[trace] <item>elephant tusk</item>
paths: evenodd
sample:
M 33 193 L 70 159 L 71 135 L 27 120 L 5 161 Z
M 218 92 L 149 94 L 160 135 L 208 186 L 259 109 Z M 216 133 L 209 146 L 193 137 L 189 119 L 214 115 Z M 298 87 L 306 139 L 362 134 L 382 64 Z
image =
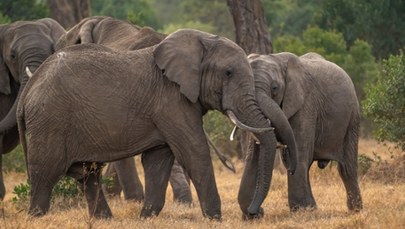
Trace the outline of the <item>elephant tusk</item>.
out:
M 236 140 L 235 139 L 235 134 L 237 130 L 237 126 L 235 125 L 231 133 L 230 137 L 230 141 Z
M 30 70 L 28 66 L 26 66 L 25 70 L 27 75 L 28 75 L 29 79 L 30 78 L 34 75 L 33 74 Z
M 273 131 L 274 129 L 273 127 L 263 128 L 257 128 L 248 126 L 239 121 L 235 115 L 232 111 L 228 110 L 227 113 L 228 116 L 235 125 L 239 128 L 243 130 L 249 131 L 255 133 L 260 133 L 268 131 Z

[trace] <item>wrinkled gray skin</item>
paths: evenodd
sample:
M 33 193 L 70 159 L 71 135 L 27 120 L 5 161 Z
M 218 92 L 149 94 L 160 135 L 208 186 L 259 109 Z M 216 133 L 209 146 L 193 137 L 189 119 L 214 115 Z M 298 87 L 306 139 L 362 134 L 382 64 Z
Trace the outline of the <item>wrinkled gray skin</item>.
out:
M 155 45 L 163 40 L 166 36 L 148 27 L 140 27 L 125 21 L 104 16 L 92 16 L 84 19 L 72 28 L 64 35 L 60 38 L 56 45 L 56 50 L 75 44 L 95 43 L 117 50 L 135 50 Z M 119 196 L 122 190 L 126 200 L 133 200 L 141 202 L 144 198 L 143 186 L 138 175 L 133 158 L 127 158 L 116 162 L 112 162 L 108 164 L 105 170 L 104 176 L 112 178 L 113 182 L 110 187 L 102 186 L 105 192 L 113 196 Z M 171 174 L 170 182 L 172 186 L 175 201 L 188 204 L 192 204 L 192 197 L 189 184 L 180 165 L 175 161 Z
M 167 185 L 174 158 L 185 168 L 196 189 L 203 215 L 213 219 L 221 218 L 221 205 L 216 185 L 207 141 L 202 125 L 202 116 L 211 108 L 227 113 L 234 122 L 245 129 L 254 131 L 261 144 L 259 155 L 262 159 L 256 171 L 258 179 L 255 196 L 252 201 L 251 214 L 258 214 L 260 206 L 267 194 L 272 174 L 266 166 L 273 163 L 276 139 L 268 121 L 263 115 L 255 99 L 253 73 L 243 50 L 233 42 L 228 39 L 199 31 L 184 29 L 171 34 L 158 45 L 135 51 L 117 52 L 100 45 L 88 44 L 68 47 L 57 52 L 44 62 L 28 83 L 20 101 L 17 114 L 21 142 L 27 157 L 27 169 L 31 183 L 30 214 L 36 216 L 44 215 L 49 209 L 52 188 L 61 176 L 66 174 L 75 178 L 83 185 L 90 215 L 97 217 L 108 217 L 112 215 L 104 196 L 99 180 L 100 170 L 95 168 L 91 174 L 82 170 L 90 161 L 95 165 L 134 156 L 141 152 L 145 175 L 145 198 L 140 217 L 148 217 L 159 214 L 164 205 Z
M 54 45 L 59 38 L 66 31 L 57 22 L 52 19 L 47 18 L 35 21 L 20 21 L 9 24 L 0 25 L 0 199 L 4 199 L 5 189 L 2 175 L 1 164 L 1 155 L 12 151 L 18 143 L 18 135 L 16 117 L 16 108 L 19 97 L 28 79 L 26 72 L 27 67 L 33 73 L 45 59 L 53 53 Z
M 263 101 L 270 98 L 280 105 L 293 129 L 298 149 L 299 159 L 295 176 L 288 175 L 288 197 L 290 209 L 295 210 L 301 208 L 316 208 L 316 203 L 312 193 L 309 178 L 309 171 L 313 162 L 317 160 L 319 168 L 325 168 L 330 160 L 338 161 L 338 170 L 344 184 L 347 194 L 347 205 L 349 210 L 358 211 L 362 208 L 362 201 L 357 178 L 357 167 L 359 124 L 359 105 L 353 84 L 346 72 L 335 64 L 326 60 L 317 53 L 309 53 L 299 57 L 291 53 L 280 53 L 271 55 L 264 55 L 250 54 L 249 58 L 255 77 L 256 93 L 265 92 L 262 97 L 257 95 L 258 104 L 271 121 L 270 112 Z M 276 126 L 276 135 L 281 130 Z M 273 124 L 278 123 L 273 120 Z

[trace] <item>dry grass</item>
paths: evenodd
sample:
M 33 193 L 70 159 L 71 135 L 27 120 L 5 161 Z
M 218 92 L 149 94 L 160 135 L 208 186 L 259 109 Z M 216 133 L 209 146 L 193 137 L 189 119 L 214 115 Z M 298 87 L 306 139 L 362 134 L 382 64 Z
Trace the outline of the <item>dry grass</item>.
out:
M 32 218 L 26 215 L 27 206 L 19 206 L 11 202 L 13 186 L 25 181 L 25 175 L 12 173 L 5 176 L 8 193 L 0 208 L 0 228 L 125 228 L 267 228 L 405 228 L 405 177 L 396 170 L 405 170 L 403 153 L 388 146 L 381 145 L 372 140 L 361 140 L 359 151 L 382 163 L 375 162 L 366 174 L 359 178 L 364 204 L 364 210 L 360 213 L 355 214 L 347 212 L 345 191 L 335 166 L 329 166 L 322 171 L 315 166 L 311 169 L 311 179 L 314 195 L 317 201 L 318 209 L 311 211 L 301 211 L 291 214 L 287 205 L 287 193 L 286 176 L 278 173 L 274 174 L 270 193 L 263 206 L 265 210 L 265 217 L 259 221 L 247 222 L 241 220 L 241 215 L 236 198 L 242 170 L 242 163 L 237 162 L 237 175 L 225 170 L 219 163 L 214 163 L 218 187 L 222 201 L 222 222 L 213 221 L 203 218 L 194 191 L 195 206 L 190 208 L 176 204 L 172 200 L 171 188 L 168 189 L 166 205 L 159 216 L 148 220 L 142 220 L 138 218 L 141 208 L 141 204 L 133 203 L 118 199 L 108 200 L 115 218 L 109 220 L 100 220 L 90 219 L 87 213 L 85 201 L 80 201 L 72 207 L 64 207 L 52 205 L 49 213 L 41 218 Z M 396 174 L 394 179 L 385 179 L 386 174 Z M 381 165 L 385 166 L 383 172 L 379 173 Z M 401 162 L 393 162 L 401 158 Z

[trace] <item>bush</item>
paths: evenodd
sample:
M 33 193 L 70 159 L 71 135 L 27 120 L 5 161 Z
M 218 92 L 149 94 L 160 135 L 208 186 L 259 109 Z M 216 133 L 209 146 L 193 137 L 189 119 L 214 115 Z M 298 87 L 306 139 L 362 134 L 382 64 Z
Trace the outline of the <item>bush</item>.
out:
M 24 153 L 21 146 L 19 144 L 13 151 L 6 154 L 2 155 L 3 165 L 3 172 L 12 172 L 10 171 L 19 172 L 25 172 L 26 170 L 26 166 Z
M 383 141 L 389 141 L 397 143 L 399 147 L 405 150 L 405 88 L 405 56 L 403 52 L 400 55 L 392 56 L 388 59 L 383 61 L 383 67 L 381 75 L 377 78 L 376 82 L 369 83 L 365 89 L 367 97 L 363 103 L 363 107 L 364 115 L 371 119 L 375 127 L 375 134 L 378 140 Z

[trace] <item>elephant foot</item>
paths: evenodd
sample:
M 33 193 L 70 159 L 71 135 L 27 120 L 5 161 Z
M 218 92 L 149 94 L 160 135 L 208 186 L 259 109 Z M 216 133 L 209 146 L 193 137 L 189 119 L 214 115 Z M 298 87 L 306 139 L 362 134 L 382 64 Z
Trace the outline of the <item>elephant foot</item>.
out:
M 359 198 L 355 198 L 351 200 L 348 200 L 347 205 L 350 212 L 360 212 L 362 209 L 363 208 L 362 203 L 361 197 L 357 197 Z
M 152 208 L 147 208 L 143 207 L 140 214 L 140 218 L 143 219 L 152 218 L 150 217 L 158 216 L 160 212 L 160 211 L 150 209 Z
M 263 208 L 260 207 L 259 212 L 256 214 L 245 214 L 245 212 L 242 216 L 242 220 L 246 221 L 250 220 L 254 220 L 263 218 L 264 216 L 264 212 Z
M 30 208 L 28 212 L 29 215 L 35 217 L 40 217 L 44 216 L 47 212 L 47 211 L 42 210 L 38 208 L 34 208 L 32 209 Z
M 316 210 L 317 208 L 316 204 L 308 204 L 306 205 L 294 205 L 290 206 L 290 211 L 292 212 L 296 212 L 300 210 L 311 211 Z

